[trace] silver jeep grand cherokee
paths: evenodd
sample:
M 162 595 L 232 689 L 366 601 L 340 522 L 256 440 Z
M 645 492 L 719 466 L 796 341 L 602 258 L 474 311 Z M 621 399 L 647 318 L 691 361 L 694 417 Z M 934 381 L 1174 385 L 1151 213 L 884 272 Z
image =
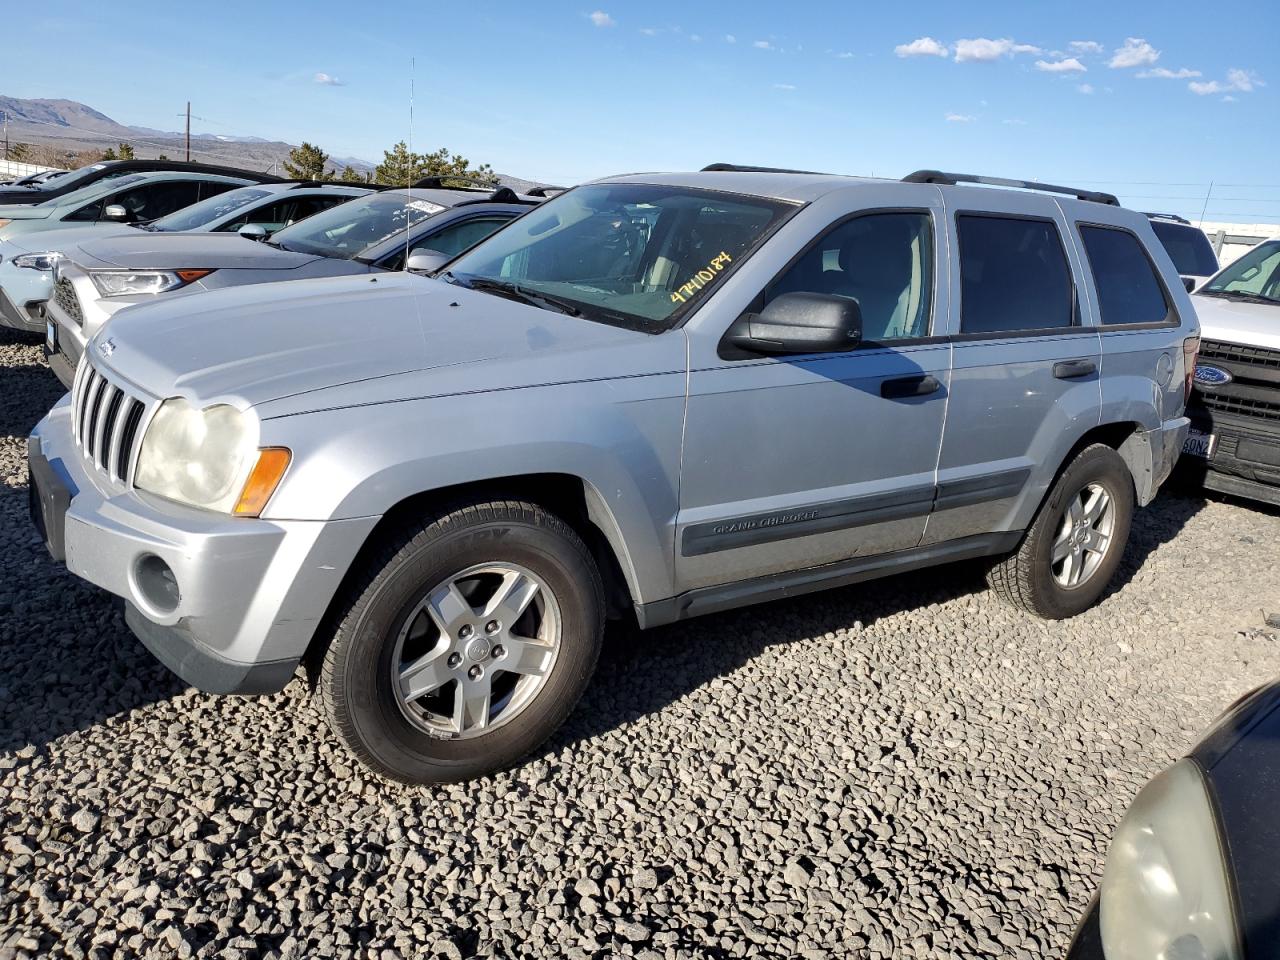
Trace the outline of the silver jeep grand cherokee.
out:
M 643 627 L 963 558 L 993 557 L 991 582 L 1003 596 L 1040 617 L 1071 617 L 1097 601 L 1121 561 L 1135 506 L 1149 502 L 1176 460 L 1189 421 L 1182 415 L 1197 342 L 1195 311 L 1147 219 L 1098 193 L 926 171 L 900 182 L 717 165 L 698 173 L 624 176 L 584 185 L 545 203 L 450 262 L 434 277 L 380 274 L 227 289 L 125 311 L 91 340 L 71 393 L 34 430 L 29 450 L 34 518 L 51 550 L 71 571 L 126 599 L 127 620 L 143 643 L 184 679 L 207 692 L 269 693 L 283 688 L 306 657 L 332 728 L 370 768 L 408 782 L 462 780 L 512 763 L 542 743 L 571 709 L 593 672 L 606 617 L 631 616 Z

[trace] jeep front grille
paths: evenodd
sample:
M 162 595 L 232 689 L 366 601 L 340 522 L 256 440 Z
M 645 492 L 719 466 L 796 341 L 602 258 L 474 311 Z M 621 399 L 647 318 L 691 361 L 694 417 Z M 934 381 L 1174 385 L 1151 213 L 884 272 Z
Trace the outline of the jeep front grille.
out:
M 73 385 L 72 400 L 74 438 L 86 461 L 94 468 L 122 483 L 130 478 L 139 440 L 139 430 L 147 404 L 95 368 L 86 352 L 78 367 Z
M 83 312 L 77 295 L 71 282 L 65 278 L 60 278 L 55 286 L 54 295 L 55 303 L 76 323 L 82 326 L 84 321 Z

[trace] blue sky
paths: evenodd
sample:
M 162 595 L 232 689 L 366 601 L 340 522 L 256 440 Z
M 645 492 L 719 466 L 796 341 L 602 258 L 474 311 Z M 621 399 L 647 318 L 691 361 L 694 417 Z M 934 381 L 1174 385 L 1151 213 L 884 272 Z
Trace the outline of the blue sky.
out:
M 697 168 L 716 159 L 893 177 L 924 167 L 1063 181 L 1113 189 L 1131 206 L 1199 215 L 1212 179 L 1207 219 L 1280 221 L 1280 172 L 1277 168 L 1280 4 L 1254 1 L 1238 19 L 1205 2 L 1149 2 L 819 3 L 757 4 L 574 2 L 361 5 L 222 2 L 200 8 L 171 2 L 71 3 L 42 0 L 24 14 L 22 44 L 7 44 L 0 67 L 0 94 L 79 99 L 124 123 L 177 130 L 185 100 L 192 100 L 196 130 L 318 143 L 331 153 L 377 160 L 384 148 L 409 135 L 410 60 L 415 61 L 415 148 L 446 147 L 507 173 L 561 183 L 630 170 Z

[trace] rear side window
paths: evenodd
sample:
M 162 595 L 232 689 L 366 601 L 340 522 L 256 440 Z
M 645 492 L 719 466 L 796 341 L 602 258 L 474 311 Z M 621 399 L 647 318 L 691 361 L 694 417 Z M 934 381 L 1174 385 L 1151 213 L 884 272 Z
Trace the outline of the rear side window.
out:
M 1181 276 L 1211 276 L 1219 270 L 1218 262 L 1211 243 L 1203 231 L 1190 225 L 1153 220 L 1151 226 Z
M 1169 319 L 1169 305 L 1163 288 L 1138 238 L 1127 231 L 1097 226 L 1080 226 L 1079 230 L 1097 289 L 1101 321 L 1104 325 L 1158 323 Z
M 961 271 L 961 333 L 980 334 L 1070 327 L 1073 322 L 1073 288 L 1069 269 L 1056 224 L 1047 220 L 981 215 L 961 215 L 956 218 Z

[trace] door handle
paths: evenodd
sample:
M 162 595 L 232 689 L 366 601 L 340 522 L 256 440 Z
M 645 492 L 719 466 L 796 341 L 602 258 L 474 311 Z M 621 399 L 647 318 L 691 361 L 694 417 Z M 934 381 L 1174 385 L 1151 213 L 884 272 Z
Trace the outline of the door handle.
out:
M 881 383 L 880 392 L 882 398 L 891 399 L 899 399 L 929 395 L 938 391 L 941 387 L 940 381 L 932 375 L 922 375 L 885 380 Z
M 1094 361 L 1086 359 L 1077 359 L 1073 360 L 1056 362 L 1053 366 L 1053 376 L 1058 379 L 1070 379 L 1084 377 L 1096 373 L 1098 367 Z

